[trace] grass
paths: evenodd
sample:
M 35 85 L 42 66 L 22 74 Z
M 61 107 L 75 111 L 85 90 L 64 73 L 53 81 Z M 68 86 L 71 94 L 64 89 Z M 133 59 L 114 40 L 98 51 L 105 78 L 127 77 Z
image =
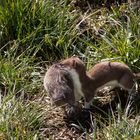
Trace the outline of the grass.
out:
M 82 134 L 76 134 L 68 128 L 62 119 L 63 113 L 56 109 L 52 109 L 46 96 L 42 84 L 42 80 L 47 67 L 53 63 L 61 59 L 66 58 L 75 54 L 79 56 L 86 64 L 87 68 L 91 67 L 96 63 L 103 60 L 122 61 L 128 64 L 134 72 L 139 72 L 140 70 L 140 19 L 139 9 L 128 3 L 124 3 L 118 6 L 113 5 L 109 11 L 105 6 L 96 8 L 86 7 L 89 11 L 84 11 L 81 7 L 77 7 L 72 4 L 76 1 L 69 1 L 57 0 L 59 1 L 45 0 L 6 0 L 0 2 L 0 139 L 43 139 L 47 138 L 54 139 L 56 132 L 60 137 L 62 136 L 68 138 L 76 136 L 76 138 L 81 137 Z M 86 133 L 87 138 L 92 139 L 99 139 L 101 136 L 108 140 L 119 139 L 139 138 L 139 121 L 137 116 L 132 119 L 128 116 L 122 116 L 126 112 L 118 113 L 120 120 L 114 119 L 114 112 L 109 116 L 110 120 L 108 127 L 102 124 L 102 129 L 97 126 L 93 134 Z
M 117 119 L 115 119 L 114 115 L 116 116 L 116 114 L 113 115 L 110 114 L 109 117 L 110 118 L 108 126 L 107 126 L 101 122 L 101 121 L 97 119 L 96 121 L 100 123 L 101 123 L 102 127 L 102 129 L 97 126 L 96 125 L 96 129 L 95 132 L 86 136 L 87 139 L 96 139 L 113 140 L 120 139 L 124 140 L 126 139 L 130 140 L 134 139 L 139 138 L 140 133 L 139 130 L 139 118 L 136 117 L 135 119 L 130 119 L 129 117 L 131 116 L 127 116 L 127 117 L 123 114 L 118 114 Z
M 23 100 L 16 100 L 14 96 L 8 96 L 4 98 L 1 103 L 0 116 L 0 133 L 1 139 L 36 139 L 36 137 L 40 137 L 41 139 L 41 134 L 40 136 L 39 131 L 43 124 L 43 113 L 44 113 L 41 108 L 42 108 L 38 103 L 26 101 L 26 103 L 23 103 Z

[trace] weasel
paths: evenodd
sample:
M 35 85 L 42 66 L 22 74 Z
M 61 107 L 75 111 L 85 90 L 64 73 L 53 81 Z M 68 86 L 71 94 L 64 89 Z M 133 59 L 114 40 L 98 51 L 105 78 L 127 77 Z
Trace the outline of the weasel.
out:
M 57 106 L 59 106 L 67 104 L 74 108 L 75 107 L 77 106 L 77 101 L 79 101 L 81 97 L 85 97 L 85 108 L 89 108 L 95 94 L 101 89 L 105 86 L 111 86 L 112 88 L 116 87 L 120 87 L 126 90 L 130 93 L 132 94 L 136 92 L 135 87 L 135 79 L 140 78 L 140 74 L 134 74 L 127 65 L 124 64 L 119 62 L 101 62 L 97 64 L 92 68 L 88 71 L 86 71 L 86 68 L 82 60 L 81 60 L 77 57 L 72 57 L 67 59 L 66 59 L 51 66 L 46 73 L 44 79 L 44 86 L 50 96 L 53 103 Z

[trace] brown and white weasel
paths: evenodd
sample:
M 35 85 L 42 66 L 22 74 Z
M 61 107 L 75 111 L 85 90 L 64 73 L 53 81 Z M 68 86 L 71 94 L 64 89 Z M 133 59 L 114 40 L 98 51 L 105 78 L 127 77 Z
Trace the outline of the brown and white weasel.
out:
M 126 65 L 122 63 L 118 62 L 101 62 L 97 64 L 91 69 L 87 72 L 84 64 L 82 60 L 81 60 L 77 57 L 71 57 L 51 66 L 46 73 L 44 79 L 44 86 L 51 98 L 54 104 L 58 106 L 66 104 L 68 104 L 71 106 L 77 106 L 77 101 L 79 101 L 81 97 L 85 97 L 85 108 L 89 108 L 95 94 L 101 89 L 105 86 L 120 87 L 124 89 L 133 94 L 135 91 L 136 93 L 135 86 L 135 80 L 136 78 L 140 78 L 140 75 L 136 74 L 133 74 L 129 67 Z

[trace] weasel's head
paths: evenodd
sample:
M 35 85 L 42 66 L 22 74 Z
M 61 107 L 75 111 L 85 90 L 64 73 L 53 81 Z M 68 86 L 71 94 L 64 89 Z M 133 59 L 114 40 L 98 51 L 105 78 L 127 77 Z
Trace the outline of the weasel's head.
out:
M 77 72 L 77 73 L 81 75 L 85 75 L 86 71 L 86 68 L 83 61 L 78 57 L 77 56 L 73 56 L 60 62 L 61 64 L 65 66 L 69 66 L 71 69 L 75 69 Z
M 57 106 L 59 106 L 67 104 L 73 104 L 73 103 L 75 99 L 74 95 L 74 91 L 73 82 L 70 74 L 69 73 L 69 68 L 68 66 L 64 66 L 63 64 L 58 63 L 53 65 L 48 69 L 48 70 L 45 75 L 44 82 L 44 86 L 48 93 L 52 101 L 52 103 L 56 105 Z
M 77 57 L 71 57 L 51 66 L 46 73 L 44 79 L 44 86 L 46 90 L 51 98 L 52 102 L 53 103 L 58 106 L 66 104 L 73 105 L 75 104 L 76 97 L 75 94 L 77 95 L 77 91 L 78 93 L 81 89 L 80 85 L 81 81 L 80 82 L 81 78 L 83 80 L 86 74 L 86 69 L 84 64 L 82 60 L 81 60 Z M 75 81 L 79 81 L 79 84 L 78 82 L 77 82 Z

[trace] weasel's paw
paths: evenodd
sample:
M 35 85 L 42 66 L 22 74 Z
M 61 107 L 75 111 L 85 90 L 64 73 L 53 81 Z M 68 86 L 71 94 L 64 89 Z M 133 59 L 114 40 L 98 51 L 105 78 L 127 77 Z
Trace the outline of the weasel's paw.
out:
M 81 112 L 81 108 L 80 108 L 76 106 L 70 106 L 72 107 L 68 107 L 66 111 L 66 113 L 68 117 L 69 118 L 73 118 L 71 119 L 76 118 L 78 117 L 78 116 Z

